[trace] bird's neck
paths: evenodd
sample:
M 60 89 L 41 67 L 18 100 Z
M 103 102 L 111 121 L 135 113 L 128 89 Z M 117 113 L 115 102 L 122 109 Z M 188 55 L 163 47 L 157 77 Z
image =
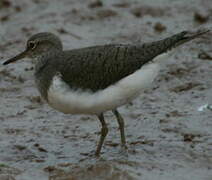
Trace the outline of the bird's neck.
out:
M 52 66 L 52 62 L 54 65 L 54 61 L 57 60 L 58 53 L 61 53 L 56 51 L 54 52 L 48 52 L 40 54 L 39 56 L 33 57 L 33 61 L 35 61 L 35 78 L 36 84 L 38 88 L 39 92 L 40 92 L 42 97 L 47 100 L 47 92 L 53 77 L 58 67 L 53 65 Z
M 44 53 L 42 53 L 36 56 L 32 57 L 33 63 L 35 63 L 35 73 L 38 73 L 44 69 L 44 68 L 48 63 L 50 61 L 58 54 L 60 53 L 56 50 L 54 51 L 48 51 Z

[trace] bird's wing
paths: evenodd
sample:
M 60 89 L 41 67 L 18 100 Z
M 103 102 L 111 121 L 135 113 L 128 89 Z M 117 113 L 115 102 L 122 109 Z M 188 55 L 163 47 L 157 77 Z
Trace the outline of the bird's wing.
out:
M 100 46 L 85 48 L 77 50 L 68 51 L 64 53 L 64 58 L 60 58 L 65 60 L 64 65 L 61 70 L 63 79 L 66 82 L 73 88 L 88 89 L 94 91 L 108 87 L 108 86 L 117 82 L 128 75 L 134 72 L 138 69 L 145 63 L 146 59 L 142 58 L 141 54 L 137 52 L 140 50 L 136 46 L 128 45 L 107 45 L 103 46 Z
M 91 47 L 68 51 L 64 51 L 63 55 L 64 57 L 60 58 L 63 62 L 61 67 L 61 71 L 63 80 L 73 88 L 87 89 L 89 90 L 96 91 L 107 87 L 115 83 L 139 69 L 145 64 L 150 61 L 155 57 L 160 54 L 165 52 L 170 49 L 175 47 L 199 36 L 209 31 L 207 30 L 199 30 L 195 32 L 184 31 L 162 40 L 150 43 L 146 43 L 141 45 L 118 45 L 116 44 L 100 46 Z

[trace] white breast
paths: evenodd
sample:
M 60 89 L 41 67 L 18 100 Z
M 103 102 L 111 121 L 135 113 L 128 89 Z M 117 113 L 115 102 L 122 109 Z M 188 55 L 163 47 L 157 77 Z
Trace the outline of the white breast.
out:
M 124 78 L 115 84 L 110 86 L 103 90 L 98 91 L 94 93 L 92 92 L 80 90 L 75 91 L 70 88 L 58 75 L 53 77 L 52 83 L 48 91 L 48 101 L 51 106 L 56 109 L 64 113 L 77 114 L 99 114 L 106 111 L 114 109 L 120 106 L 125 104 L 133 99 L 141 93 L 145 89 L 149 87 L 154 79 L 157 75 L 159 70 L 159 65 L 155 63 L 151 63 L 144 66 L 139 70 L 132 74 Z

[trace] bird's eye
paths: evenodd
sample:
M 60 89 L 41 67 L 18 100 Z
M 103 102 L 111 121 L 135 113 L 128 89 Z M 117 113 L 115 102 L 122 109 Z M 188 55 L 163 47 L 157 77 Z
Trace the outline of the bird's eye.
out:
M 28 48 L 33 49 L 36 47 L 36 43 L 32 41 L 28 43 Z

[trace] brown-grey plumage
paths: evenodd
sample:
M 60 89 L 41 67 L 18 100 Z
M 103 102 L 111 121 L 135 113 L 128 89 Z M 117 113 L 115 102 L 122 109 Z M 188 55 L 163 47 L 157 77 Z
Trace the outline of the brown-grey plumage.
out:
M 27 42 L 26 51 L 3 63 L 5 65 L 27 56 L 32 58 L 36 61 L 35 68 L 35 77 L 37 86 L 43 98 L 48 101 L 48 90 L 54 77 L 59 73 L 62 80 L 73 90 L 77 90 L 95 92 L 106 89 L 110 86 L 115 84 L 136 71 L 140 69 L 146 64 L 151 61 L 157 56 L 163 53 L 203 34 L 209 31 L 209 30 L 202 29 L 194 32 L 188 31 L 184 31 L 162 40 L 154 42 L 141 44 L 142 45 L 130 45 L 114 44 L 75 49 L 67 51 L 63 51 L 62 44 L 59 38 L 53 34 L 49 33 L 39 33 L 32 36 Z M 99 154 L 103 143 L 108 131 L 103 115 L 104 112 L 97 114 L 102 125 L 102 133 L 96 153 L 98 156 Z M 123 146 L 125 146 L 124 123 L 123 119 L 116 109 L 111 109 L 116 117 L 120 126 L 121 140 Z
M 46 93 L 51 81 L 51 79 L 55 73 L 59 71 L 62 75 L 63 80 L 70 85 L 71 88 L 78 89 L 85 89 L 93 91 L 97 91 L 105 88 L 117 82 L 121 79 L 131 74 L 142 67 L 146 63 L 154 59 L 158 55 L 167 51 L 177 46 L 181 43 L 188 41 L 194 38 L 197 34 L 193 35 L 192 33 L 185 31 L 182 32 L 162 40 L 150 43 L 145 43 L 141 45 L 130 45 L 114 44 L 99 46 L 77 49 L 66 51 L 62 51 L 62 49 L 56 50 L 50 54 L 45 54 L 45 56 L 38 57 L 40 62 L 46 61 L 45 62 L 42 67 L 36 68 L 37 70 L 35 73 L 36 77 L 39 81 L 38 84 L 39 88 L 43 95 L 46 100 L 48 95 Z M 49 74 L 49 76 L 44 75 L 42 74 Z M 47 33 L 42 33 L 43 36 Z M 202 30 L 198 35 L 202 33 Z M 40 35 L 38 33 L 38 38 Z

